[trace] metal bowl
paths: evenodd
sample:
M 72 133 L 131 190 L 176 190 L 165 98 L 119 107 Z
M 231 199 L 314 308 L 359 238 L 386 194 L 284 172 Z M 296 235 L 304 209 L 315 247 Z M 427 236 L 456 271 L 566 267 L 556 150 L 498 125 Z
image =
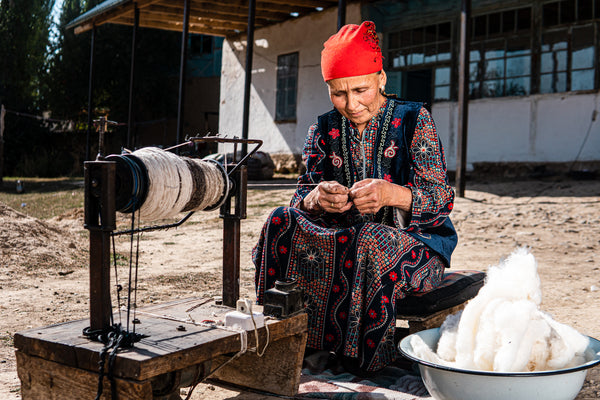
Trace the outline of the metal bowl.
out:
M 572 368 L 536 372 L 506 373 L 459 369 L 429 362 L 415 356 L 410 342 L 413 335 L 418 335 L 431 349 L 436 350 L 440 334 L 438 328 L 423 331 L 410 335 L 401 340 L 399 347 L 400 352 L 407 358 L 418 364 L 423 381 L 431 396 L 438 400 L 549 400 L 573 400 L 582 388 L 588 369 L 600 363 L 600 341 L 590 337 L 588 349 L 592 350 L 594 357 L 583 364 Z

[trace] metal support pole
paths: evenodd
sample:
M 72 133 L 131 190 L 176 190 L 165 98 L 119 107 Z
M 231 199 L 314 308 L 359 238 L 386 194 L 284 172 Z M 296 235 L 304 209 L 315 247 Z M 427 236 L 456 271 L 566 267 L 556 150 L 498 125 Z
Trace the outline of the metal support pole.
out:
M 338 0 L 338 15 L 337 26 L 338 32 L 340 28 L 346 24 L 346 0 Z
M 253 58 L 254 31 L 255 20 L 256 0 L 249 0 L 247 36 L 246 64 L 245 67 L 245 80 L 244 99 L 243 114 L 242 137 L 244 139 L 248 139 L 250 103 L 251 87 L 251 81 Z M 248 149 L 246 143 L 242 143 L 242 159 L 247 153 Z
M 189 28 L 190 0 L 184 0 L 183 27 L 181 41 L 182 39 L 181 48 L 180 71 L 178 110 L 176 142 L 179 145 L 183 133 L 184 117 L 185 88 L 186 80 L 186 69 L 187 59 Z
M 86 149 L 85 160 L 88 161 L 90 160 L 90 144 L 92 128 L 93 116 L 93 86 L 94 64 L 94 55 L 95 41 L 96 27 L 95 24 L 92 28 L 91 33 L 90 58 L 89 76 L 88 87 L 88 117 L 87 121 L 86 142 Z
M 134 92 L 135 68 L 137 40 L 137 34 L 139 23 L 139 9 L 136 2 L 134 5 L 134 23 L 132 31 L 131 65 L 130 76 L 129 101 L 129 106 L 128 127 L 126 144 L 128 149 L 133 149 L 135 140 L 133 140 L 134 118 L 134 104 L 133 100 Z
M 458 197 L 464 197 L 467 151 L 468 116 L 469 86 L 469 53 L 471 10 L 471 0 L 461 0 L 460 35 L 459 70 L 458 97 L 458 134 L 457 157 L 456 180 L 456 191 Z

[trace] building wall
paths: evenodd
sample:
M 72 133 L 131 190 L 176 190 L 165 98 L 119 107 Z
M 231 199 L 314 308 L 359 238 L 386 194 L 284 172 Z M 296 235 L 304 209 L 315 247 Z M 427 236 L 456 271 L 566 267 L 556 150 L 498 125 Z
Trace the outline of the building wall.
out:
M 469 116 L 467 158 L 468 164 L 489 162 L 494 163 L 520 162 L 537 163 L 568 163 L 577 159 L 581 161 L 598 161 L 600 157 L 600 123 L 597 119 L 599 93 L 587 94 L 559 93 L 552 94 L 472 100 L 469 105 Z M 433 103 L 432 114 L 442 141 L 445 147 L 447 163 L 450 170 L 455 170 L 458 117 L 456 102 Z
M 276 160 L 282 156 L 301 153 L 307 131 L 310 125 L 316 122 L 316 117 L 332 108 L 326 86 L 322 79 L 320 67 L 320 54 L 324 40 L 336 32 L 337 18 L 337 9 L 332 9 L 256 31 L 253 60 L 252 85 L 250 104 L 250 115 L 248 137 L 265 141 L 260 151 L 268 152 Z M 226 40 L 223 44 L 223 55 L 220 91 L 221 95 L 219 129 L 220 134 L 242 137 L 242 126 L 246 48 L 245 36 Z M 279 123 L 275 121 L 277 55 L 299 52 L 298 92 L 297 97 L 297 120 L 293 122 Z M 347 7 L 346 23 L 360 23 L 360 6 L 353 4 Z
M 336 30 L 337 12 L 336 8 L 299 19 L 256 31 L 253 65 L 249 137 L 264 140 L 261 150 L 270 153 L 275 160 L 300 154 L 308 127 L 315 122 L 318 115 L 332 108 L 320 71 L 320 52 L 324 41 Z M 544 163 L 600 160 L 600 125 L 594 120 L 598 109 L 598 91 L 588 91 L 477 99 L 470 101 L 469 112 L 467 162 L 469 167 L 476 163 Z M 221 94 L 219 132 L 226 135 L 241 137 L 244 87 L 245 37 L 228 39 L 223 44 L 223 59 L 220 90 Z M 354 2 L 347 7 L 347 23 L 359 23 L 366 18 L 376 21 L 381 38 L 385 38 L 385 31 L 397 26 L 409 25 L 416 15 L 428 15 L 435 23 L 436 7 L 440 7 L 439 18 L 448 21 L 456 10 L 449 7 L 447 1 L 425 0 L 421 2 L 380 2 L 361 7 Z M 297 101 L 297 118 L 296 122 L 274 123 L 275 109 L 277 55 L 299 51 L 299 85 Z M 457 117 L 457 103 L 453 101 L 433 102 L 432 113 L 445 148 L 448 170 L 456 170 Z M 500 2 L 486 1 L 474 1 L 474 14 L 484 9 L 497 9 Z M 513 1 L 502 4 L 514 6 L 523 3 Z

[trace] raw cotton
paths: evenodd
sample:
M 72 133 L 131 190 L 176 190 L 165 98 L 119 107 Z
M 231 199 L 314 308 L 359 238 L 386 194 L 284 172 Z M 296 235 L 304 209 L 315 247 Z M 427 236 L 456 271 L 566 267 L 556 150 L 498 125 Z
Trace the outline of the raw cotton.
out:
M 440 339 L 435 353 L 417 336 L 412 337 L 411 344 L 416 355 L 428 361 L 464 369 L 503 372 L 524 372 L 553 370 L 571 367 L 587 362 L 585 354 L 589 339 L 571 327 L 555 321 L 540 309 L 542 295 L 536 260 L 527 248 L 519 248 L 499 264 L 489 269 L 486 282 L 476 297 L 470 301 L 462 312 L 449 317 L 440 328 Z

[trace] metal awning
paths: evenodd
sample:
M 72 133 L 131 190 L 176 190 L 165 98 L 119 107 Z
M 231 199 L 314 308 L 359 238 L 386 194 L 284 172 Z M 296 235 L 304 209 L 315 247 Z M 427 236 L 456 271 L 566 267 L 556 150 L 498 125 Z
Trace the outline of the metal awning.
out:
M 99 26 L 106 23 L 126 25 L 134 25 L 134 18 L 136 3 L 139 10 L 139 26 L 166 30 L 183 31 L 184 2 L 168 0 L 107 0 L 72 21 L 67 26 L 68 30 L 74 28 L 76 34 L 90 30 L 95 26 Z M 189 20 L 189 33 L 223 36 L 231 36 L 246 32 L 248 27 L 248 0 L 232 0 L 212 1 L 191 0 Z M 332 7 L 338 7 L 338 0 L 267 0 L 256 2 L 255 29 L 262 28 L 300 17 Z

